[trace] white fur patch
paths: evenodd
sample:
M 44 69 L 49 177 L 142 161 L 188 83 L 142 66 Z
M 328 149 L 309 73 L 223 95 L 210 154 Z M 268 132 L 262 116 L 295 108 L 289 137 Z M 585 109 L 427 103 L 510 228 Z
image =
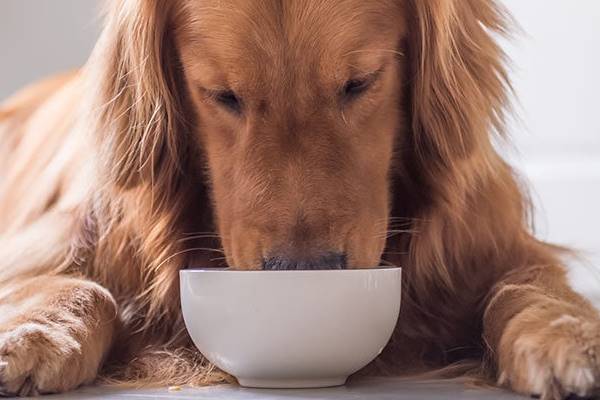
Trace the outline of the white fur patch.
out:
M 589 368 L 583 368 L 570 365 L 563 373 L 562 382 L 566 389 L 580 396 L 586 396 L 594 386 L 595 381 L 593 371 Z
M 566 324 L 577 324 L 581 322 L 580 319 L 577 318 L 573 316 L 567 314 L 563 314 L 563 315 L 556 319 L 551 322 L 549 326 L 554 327 Z
M 15 347 L 25 346 L 24 350 L 37 343 L 28 342 L 36 339 L 34 335 L 42 335 L 53 344 L 53 350 L 64 354 L 77 353 L 81 352 L 81 344 L 70 335 L 66 331 L 55 326 L 50 326 L 38 323 L 29 322 L 21 325 L 11 331 L 4 333 L 0 339 L 3 347 L 10 347 L 11 353 L 15 353 Z
M 499 386 L 503 386 L 508 383 L 508 378 L 506 372 L 502 371 L 504 372 L 501 372 L 497 381 L 497 383 Z
M 523 336 L 516 340 L 514 344 L 515 356 L 516 359 L 521 361 L 526 366 L 527 381 L 527 385 L 532 394 L 542 395 L 547 388 L 551 378 L 551 372 L 548 365 L 544 365 L 540 362 L 539 355 L 535 353 L 539 343 L 529 336 Z
M 593 348 L 593 344 L 586 352 L 586 344 L 579 342 L 568 333 L 572 331 L 573 336 L 577 330 L 569 329 L 566 336 L 559 337 L 531 334 L 521 336 L 513 343 L 515 369 L 514 373 L 520 374 L 521 382 L 525 382 L 526 390 L 532 394 L 541 395 L 543 399 L 556 381 L 567 392 L 575 393 L 580 396 L 587 396 L 599 385 L 596 381 L 595 368 L 599 368 L 594 357 L 589 358 L 589 353 Z M 581 319 L 565 313 L 550 323 L 549 328 L 560 327 L 574 328 L 575 323 L 578 329 L 586 325 Z M 500 380 L 507 380 L 506 374 L 501 374 Z M 550 342 L 547 338 L 554 338 L 555 342 Z

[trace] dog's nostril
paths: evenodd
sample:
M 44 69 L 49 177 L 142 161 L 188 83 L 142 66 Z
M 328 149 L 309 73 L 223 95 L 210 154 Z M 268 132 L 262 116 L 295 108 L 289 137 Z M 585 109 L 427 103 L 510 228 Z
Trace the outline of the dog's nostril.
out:
M 316 257 L 298 258 L 293 258 L 282 256 L 273 256 L 264 260 L 262 266 L 264 270 L 318 270 L 341 269 L 346 269 L 346 254 L 331 252 Z

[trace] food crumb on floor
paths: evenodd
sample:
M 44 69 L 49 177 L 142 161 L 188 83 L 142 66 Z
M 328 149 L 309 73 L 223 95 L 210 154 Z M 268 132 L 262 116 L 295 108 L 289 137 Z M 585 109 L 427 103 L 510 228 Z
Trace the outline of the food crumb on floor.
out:
M 174 386 L 170 386 L 168 387 L 168 391 L 171 392 L 181 391 L 181 386 L 176 385 Z

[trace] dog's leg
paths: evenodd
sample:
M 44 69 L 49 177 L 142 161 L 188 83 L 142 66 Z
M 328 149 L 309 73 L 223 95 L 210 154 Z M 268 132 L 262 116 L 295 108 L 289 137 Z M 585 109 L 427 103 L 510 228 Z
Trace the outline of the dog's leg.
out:
M 39 276 L 5 285 L 0 291 L 0 392 L 6 395 L 27 395 L 65 391 L 94 380 L 101 362 L 111 344 L 117 322 L 117 307 L 111 294 L 100 286 L 87 280 L 61 276 Z
M 492 357 L 496 364 L 499 383 L 524 394 L 539 395 L 543 399 L 560 399 L 571 393 L 586 397 L 600 388 L 600 318 L 596 309 L 584 299 L 569 288 L 563 267 L 558 266 L 529 268 L 498 284 L 491 294 L 484 316 L 484 337 L 487 342 Z

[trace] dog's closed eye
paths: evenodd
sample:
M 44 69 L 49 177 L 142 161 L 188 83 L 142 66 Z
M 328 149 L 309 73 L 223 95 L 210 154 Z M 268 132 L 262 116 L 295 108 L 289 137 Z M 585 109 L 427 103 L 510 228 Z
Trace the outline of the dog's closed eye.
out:
M 352 79 L 346 82 L 346 84 L 344 85 L 342 94 L 345 99 L 351 99 L 357 97 L 365 92 L 370 86 L 372 82 L 371 79 L 361 78 L 359 79 Z
M 205 90 L 207 97 L 213 101 L 226 110 L 235 114 L 241 114 L 242 110 L 242 102 L 240 98 L 234 91 L 227 89 L 220 89 L 216 90 Z
M 215 100 L 220 104 L 229 110 L 238 114 L 242 112 L 242 103 L 240 99 L 233 91 L 229 90 L 219 91 L 215 96 Z
M 377 71 L 364 76 L 351 79 L 345 82 L 345 83 L 341 90 L 341 94 L 342 100 L 346 101 L 350 101 L 355 99 L 359 97 L 369 90 L 377 80 L 383 70 L 381 69 Z

